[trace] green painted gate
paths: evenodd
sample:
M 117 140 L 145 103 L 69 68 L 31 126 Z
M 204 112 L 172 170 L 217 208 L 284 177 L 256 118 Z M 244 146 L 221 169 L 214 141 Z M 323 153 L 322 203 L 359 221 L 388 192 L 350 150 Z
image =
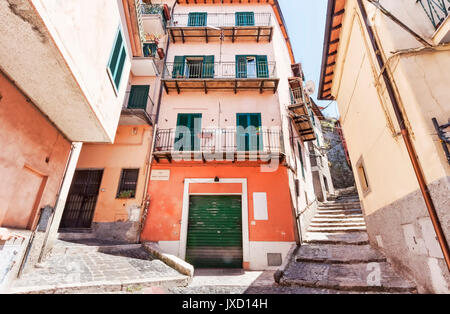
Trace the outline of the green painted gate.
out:
M 189 214 L 186 261 L 199 268 L 243 268 L 243 261 L 242 228 L 242 217 L 241 196 L 191 196 L 189 206 Z

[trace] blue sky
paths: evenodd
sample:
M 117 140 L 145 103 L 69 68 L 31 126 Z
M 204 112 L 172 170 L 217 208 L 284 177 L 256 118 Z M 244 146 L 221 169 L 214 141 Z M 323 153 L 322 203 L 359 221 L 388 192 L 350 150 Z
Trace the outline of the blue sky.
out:
M 292 43 L 296 61 L 302 63 L 304 72 L 307 80 L 313 80 L 316 84 L 316 93 L 313 97 L 316 101 L 321 68 L 323 44 L 325 26 L 326 20 L 327 0 L 279 0 L 287 26 L 290 38 Z M 328 116 L 338 117 L 338 110 L 336 104 L 332 103 L 324 113 Z M 325 101 L 319 101 L 317 105 L 325 107 L 331 102 Z

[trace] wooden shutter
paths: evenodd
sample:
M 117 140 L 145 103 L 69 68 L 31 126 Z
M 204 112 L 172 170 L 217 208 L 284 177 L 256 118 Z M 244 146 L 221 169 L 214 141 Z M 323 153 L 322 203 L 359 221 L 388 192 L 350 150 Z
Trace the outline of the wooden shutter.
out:
M 261 127 L 261 113 L 246 114 L 238 113 L 237 116 L 237 143 L 238 151 L 258 151 L 263 149 L 263 139 Z M 252 132 L 248 129 L 250 126 L 253 127 Z
M 148 98 L 150 86 L 148 85 L 132 85 L 131 88 L 130 95 L 128 103 L 128 108 L 131 109 L 143 109 L 145 110 L 147 106 Z
M 203 27 L 207 26 L 207 13 L 203 12 L 190 12 L 188 18 L 188 27 Z
M 175 141 L 175 150 L 180 151 L 196 151 L 200 150 L 200 139 L 198 135 L 201 133 L 201 122 L 202 114 L 178 114 L 177 127 Z M 184 131 L 186 130 L 185 128 L 189 129 L 189 134 L 185 134 Z M 189 136 L 188 140 L 185 139 L 185 136 Z M 187 147 L 183 144 L 188 143 Z M 183 127 L 183 129 L 180 128 Z
M 173 69 L 172 74 L 172 78 L 182 78 L 184 77 L 185 67 L 185 57 L 183 56 L 175 56 L 174 61 Z
M 247 56 L 236 56 L 236 78 L 247 78 Z
M 202 77 L 205 78 L 214 78 L 214 55 L 210 55 L 212 56 L 204 56 L 203 59 L 203 70 Z
M 263 55 L 265 56 L 256 56 L 257 66 L 257 74 L 258 78 L 267 78 L 269 77 L 269 73 L 268 62 L 267 56 Z
M 111 54 L 108 66 L 112 80 L 116 89 L 118 90 L 120 85 L 124 66 L 126 58 L 126 47 L 125 47 L 121 30 L 119 29 L 118 33 L 116 37 L 115 42 L 113 46 L 113 50 Z
M 255 17 L 254 12 L 236 12 L 236 26 L 254 26 L 255 24 Z

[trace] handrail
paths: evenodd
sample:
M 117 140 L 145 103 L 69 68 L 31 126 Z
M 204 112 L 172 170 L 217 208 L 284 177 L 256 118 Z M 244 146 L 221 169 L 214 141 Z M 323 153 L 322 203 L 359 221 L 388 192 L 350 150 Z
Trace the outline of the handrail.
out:
M 178 152 L 182 150 L 187 151 L 195 151 L 207 153 L 221 152 L 225 153 L 230 152 L 251 151 L 263 153 L 281 153 L 283 149 L 282 131 L 278 128 L 268 128 L 264 127 L 244 130 L 241 132 L 236 128 L 204 128 L 198 131 L 195 135 L 191 135 L 189 129 L 169 128 L 171 129 L 157 129 L 156 136 L 155 152 Z M 193 149 L 179 149 L 187 139 L 187 147 L 196 147 Z M 245 138 L 250 149 L 242 149 Z
M 218 27 L 242 27 L 251 26 L 268 27 L 272 25 L 272 14 L 268 13 L 254 13 L 254 17 L 252 23 L 248 24 L 244 23 L 240 23 L 237 19 L 235 13 L 208 13 L 206 17 L 206 23 L 199 23 L 205 27 L 211 26 Z M 168 24 L 169 27 L 197 27 L 190 24 L 189 20 L 189 14 L 174 14 L 172 19 Z
M 213 63 L 203 62 L 189 64 L 187 63 L 166 63 L 163 72 L 163 79 L 201 79 L 207 78 L 211 79 L 215 78 L 218 79 L 222 78 L 225 79 L 236 78 L 241 79 L 264 78 L 276 78 L 276 62 L 259 62 L 252 65 L 242 64 L 238 64 L 235 62 L 227 62 Z

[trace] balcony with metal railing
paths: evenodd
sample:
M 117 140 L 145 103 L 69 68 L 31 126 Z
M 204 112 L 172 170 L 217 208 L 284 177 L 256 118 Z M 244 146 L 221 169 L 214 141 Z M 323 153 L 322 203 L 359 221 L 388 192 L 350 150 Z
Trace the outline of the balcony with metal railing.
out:
M 283 160 L 285 158 L 282 133 L 279 128 L 274 129 L 261 127 L 253 129 L 241 130 L 237 128 L 206 128 L 199 130 L 194 133 L 188 130 L 172 129 L 159 129 L 156 134 L 154 156 L 155 160 L 159 163 L 162 159 L 170 161 L 177 160 L 189 161 L 216 162 L 228 161 L 232 162 L 241 161 L 269 162 L 275 159 Z
M 305 101 L 305 97 L 304 93 L 303 88 L 293 88 L 295 89 L 290 89 L 291 103 L 288 107 L 290 116 L 295 126 L 297 132 L 304 142 L 316 140 L 316 136 L 312 120 L 313 119 L 313 115 L 312 111 L 308 107 Z
M 167 6 L 158 4 L 146 4 L 139 0 L 138 0 L 137 10 L 139 22 L 141 23 L 145 37 L 149 35 L 153 35 L 157 37 L 160 35 L 164 35 L 168 33 L 166 28 L 167 22 L 170 18 Z
M 167 26 L 172 42 L 182 41 L 184 43 L 187 41 L 205 41 L 224 40 L 234 42 L 238 40 L 243 41 L 256 40 L 257 42 L 262 41 L 271 41 L 273 36 L 273 27 L 272 14 L 268 13 L 239 12 L 235 13 L 203 13 L 175 14 Z
M 275 93 L 277 91 L 279 80 L 277 77 L 276 66 L 276 62 L 255 62 L 251 64 L 231 62 L 218 62 L 210 63 L 193 59 L 193 60 L 177 63 L 166 63 L 163 73 L 162 79 L 166 92 L 175 91 L 179 93 L 186 90 L 195 91 L 201 91 L 207 93 L 210 91 L 233 91 L 236 93 L 240 91 L 257 90 L 261 93 L 267 91 Z
M 435 29 L 438 29 L 449 15 L 450 7 L 450 0 L 415 0 L 416 3 L 421 5 L 426 14 L 433 25 Z
M 146 91 L 140 93 L 132 93 L 132 91 L 127 91 L 126 93 L 124 102 L 122 107 L 122 111 L 119 124 L 122 125 L 153 125 L 152 113 L 155 107 L 155 105 L 153 101 Z

